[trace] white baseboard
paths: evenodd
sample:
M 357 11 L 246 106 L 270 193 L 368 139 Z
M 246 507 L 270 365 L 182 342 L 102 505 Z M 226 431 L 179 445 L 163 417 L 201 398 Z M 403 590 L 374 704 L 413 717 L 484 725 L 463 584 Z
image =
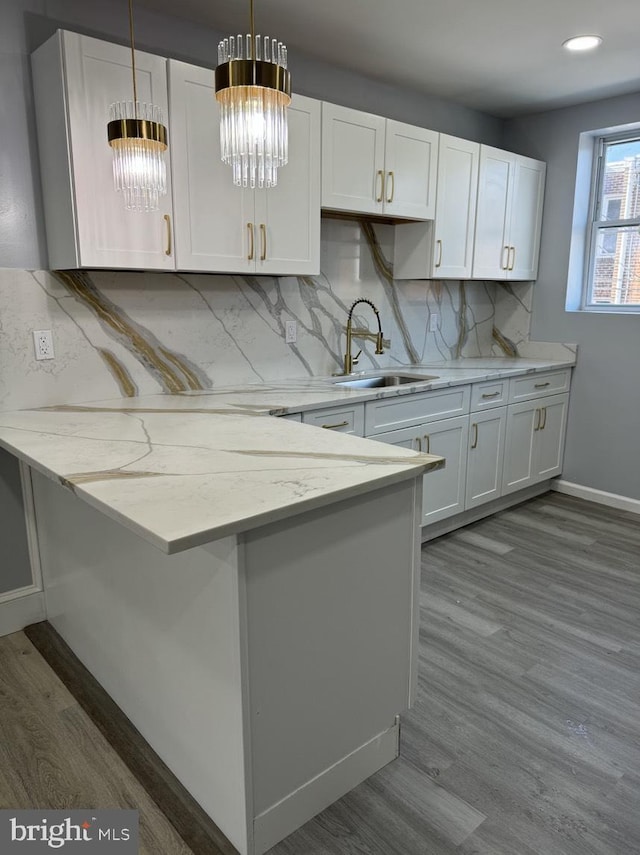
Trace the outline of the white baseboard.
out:
M 0 602 L 0 637 L 19 631 L 30 624 L 42 621 L 46 619 L 44 594 L 41 590 Z
M 620 495 L 607 492 L 559 479 L 556 479 L 551 482 L 551 489 L 558 492 L 615 508 L 621 510 L 628 511 L 636 514 L 640 514 L 640 500 Z
M 293 831 L 333 803 L 340 795 L 344 795 L 371 775 L 396 758 L 399 753 L 399 723 L 388 729 L 354 751 L 254 819 L 254 855 L 261 855 Z

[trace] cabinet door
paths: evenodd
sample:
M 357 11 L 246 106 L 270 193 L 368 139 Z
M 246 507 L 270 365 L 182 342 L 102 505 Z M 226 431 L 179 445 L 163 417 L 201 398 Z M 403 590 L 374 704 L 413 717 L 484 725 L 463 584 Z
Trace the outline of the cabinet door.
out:
M 288 112 L 289 140 L 289 163 L 278 171 L 278 185 L 274 188 L 256 190 L 256 272 L 260 274 L 311 275 L 320 273 L 320 134 L 321 102 L 295 94 Z
M 178 270 L 246 272 L 255 270 L 255 255 L 259 244 L 254 215 L 254 191 L 233 186 L 231 168 L 221 162 L 219 131 L 219 107 L 215 99 L 213 71 L 172 60 L 169 64 L 169 83 L 171 106 L 170 147 L 175 189 L 174 203 L 175 213 L 176 260 Z M 254 252 L 250 261 L 252 243 Z
M 394 121 L 386 120 L 384 214 L 423 220 L 433 219 L 435 214 L 439 133 L 433 131 Z
M 499 407 L 489 410 L 473 414 L 470 420 L 469 450 L 467 460 L 466 501 L 465 505 L 466 509 L 475 507 L 502 495 L 502 482 L 504 447 L 507 407 Z
M 473 278 L 484 279 L 503 279 L 508 278 L 509 244 L 507 231 L 511 214 L 511 195 L 514 179 L 515 158 L 512 154 L 483 144 L 480 148 L 480 157 L 473 265 Z
M 467 279 L 471 277 L 472 268 L 479 157 L 479 144 L 469 141 L 441 134 L 439 148 L 437 199 L 436 205 L 434 261 L 432 274 L 434 278 L 448 278 Z
M 139 213 L 125 210 L 121 196 L 113 187 L 112 152 L 107 141 L 107 128 L 110 104 L 115 101 L 131 99 L 132 95 L 131 56 L 128 48 L 72 33 L 64 32 L 63 38 L 70 145 L 75 198 L 75 210 L 78 247 L 78 267 L 171 269 L 175 267 L 170 238 L 172 207 L 170 168 L 168 163 L 168 194 L 160 199 L 160 210 L 150 213 Z M 162 108 L 166 123 L 168 112 L 166 72 L 166 59 L 136 51 L 138 96 L 140 101 L 153 103 Z
M 384 187 L 384 153 L 386 120 L 378 116 L 324 102 L 322 106 L 322 207 L 361 213 L 381 213 Z
M 465 502 L 466 469 L 469 428 L 469 416 L 464 416 L 423 425 L 422 447 L 424 451 L 439 455 L 446 459 L 445 468 L 429 473 L 423 480 L 423 511 L 422 524 L 426 525 L 447 518 L 464 510 Z
M 533 281 L 537 275 L 546 167 L 544 163 L 520 156 L 515 156 L 515 169 L 509 231 L 509 243 L 512 248 L 512 255 L 509 266 L 508 279 Z
M 535 472 L 536 480 L 544 480 L 559 475 L 562 469 L 568 400 L 568 394 L 540 399 L 537 404 L 541 412 L 539 429 L 536 433 L 536 449 Z
M 516 491 L 532 484 L 536 479 L 535 445 L 534 440 L 539 424 L 540 414 L 538 402 L 525 402 L 508 406 L 503 470 L 502 489 L 503 495 Z

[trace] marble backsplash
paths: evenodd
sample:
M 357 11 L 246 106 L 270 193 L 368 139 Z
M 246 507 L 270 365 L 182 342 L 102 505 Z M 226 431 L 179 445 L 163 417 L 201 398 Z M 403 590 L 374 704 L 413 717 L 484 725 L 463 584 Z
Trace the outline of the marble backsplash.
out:
M 375 357 L 373 344 L 365 343 L 357 369 L 442 361 L 462 356 L 527 355 L 531 311 L 532 285 L 447 281 L 394 281 L 392 276 L 393 226 L 324 218 L 322 226 L 321 274 L 316 277 L 269 277 L 113 271 L 35 271 L 0 269 L 0 408 L 6 410 L 127 395 L 167 392 L 332 373 L 341 369 L 347 313 L 353 301 L 363 296 L 373 301 L 380 311 L 384 334 L 392 344 L 382 356 Z M 55 360 L 35 362 L 31 330 L 53 330 Z M 297 321 L 298 343 L 285 344 L 285 321 Z M 355 310 L 358 324 L 374 325 L 374 315 L 364 306 Z M 438 330 L 428 332 L 432 313 L 439 315 Z

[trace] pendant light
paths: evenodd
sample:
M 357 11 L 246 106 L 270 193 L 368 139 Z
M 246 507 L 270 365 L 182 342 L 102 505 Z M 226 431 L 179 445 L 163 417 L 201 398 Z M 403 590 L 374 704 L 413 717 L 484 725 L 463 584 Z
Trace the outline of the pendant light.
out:
M 233 184 L 245 187 L 270 187 L 277 185 L 277 169 L 288 162 L 288 141 L 287 108 L 291 101 L 290 73 L 287 69 L 287 47 L 277 40 L 255 35 L 254 12 L 254 0 L 250 0 L 250 34 L 224 39 L 218 44 L 218 65 L 215 72 L 215 84 L 216 98 L 221 106 L 220 137 L 222 161 L 232 166 Z
M 159 206 L 159 197 L 167 193 L 165 153 L 167 146 L 167 131 L 164 125 L 161 109 L 153 104 L 139 102 L 137 90 L 132 0 L 128 0 L 133 90 L 133 101 L 121 101 L 111 104 L 108 127 L 108 140 L 113 152 L 113 170 L 115 189 L 123 194 L 125 209 L 146 212 L 157 210 Z

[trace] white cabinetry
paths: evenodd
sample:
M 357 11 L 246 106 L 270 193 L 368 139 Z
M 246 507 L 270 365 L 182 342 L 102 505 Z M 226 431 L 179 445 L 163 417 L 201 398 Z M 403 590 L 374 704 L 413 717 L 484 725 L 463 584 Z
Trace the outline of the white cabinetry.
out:
M 171 60 L 169 66 L 171 113 L 171 154 L 175 188 L 177 268 L 182 270 L 311 275 L 319 273 L 320 233 L 320 101 L 294 95 L 289 112 L 289 163 L 278 172 L 278 186 L 267 190 L 237 188 L 232 184 L 231 171 L 220 159 L 219 110 L 214 93 L 214 76 L 211 70 Z
M 419 426 L 376 434 L 373 439 L 383 442 L 439 455 L 447 460 L 444 468 L 430 473 L 423 481 L 422 525 L 430 524 L 462 512 L 465 506 L 466 461 L 469 425 L 468 415 L 426 423 Z
M 131 56 L 128 48 L 69 32 L 59 31 L 33 54 L 32 65 L 45 216 L 50 268 L 57 269 L 86 267 L 172 270 L 175 266 L 172 251 L 171 217 L 172 213 L 171 177 L 168 169 L 168 194 L 160 199 L 160 210 L 145 214 L 125 210 L 121 195 L 114 190 L 111 149 L 106 138 L 110 103 L 131 98 Z M 167 103 L 166 59 L 136 51 L 138 93 L 141 101 L 154 103 L 162 108 L 166 122 Z
M 322 109 L 322 208 L 426 220 L 434 217 L 436 193 L 436 175 L 439 133 L 325 102 Z
M 480 147 L 478 143 L 440 134 L 435 222 L 426 224 L 400 224 L 396 229 L 394 277 L 398 279 L 442 278 L 471 279 Z
M 482 144 L 480 151 L 480 161 L 473 269 L 473 279 L 534 280 L 537 274 L 546 165 L 541 162 Z
M 302 413 L 302 422 L 328 430 L 364 436 L 364 403 L 357 403 L 351 405 L 347 404 L 334 407 L 318 409 Z
M 469 509 L 500 497 L 502 493 L 502 474 L 507 407 L 496 407 L 488 410 L 472 414 L 470 422 L 469 449 L 467 460 L 467 471 L 465 509 Z
M 513 492 L 540 481 L 554 477 L 561 473 L 569 394 L 565 394 L 542 397 L 534 401 L 526 401 L 510 405 L 508 409 L 503 479 L 503 494 Z

